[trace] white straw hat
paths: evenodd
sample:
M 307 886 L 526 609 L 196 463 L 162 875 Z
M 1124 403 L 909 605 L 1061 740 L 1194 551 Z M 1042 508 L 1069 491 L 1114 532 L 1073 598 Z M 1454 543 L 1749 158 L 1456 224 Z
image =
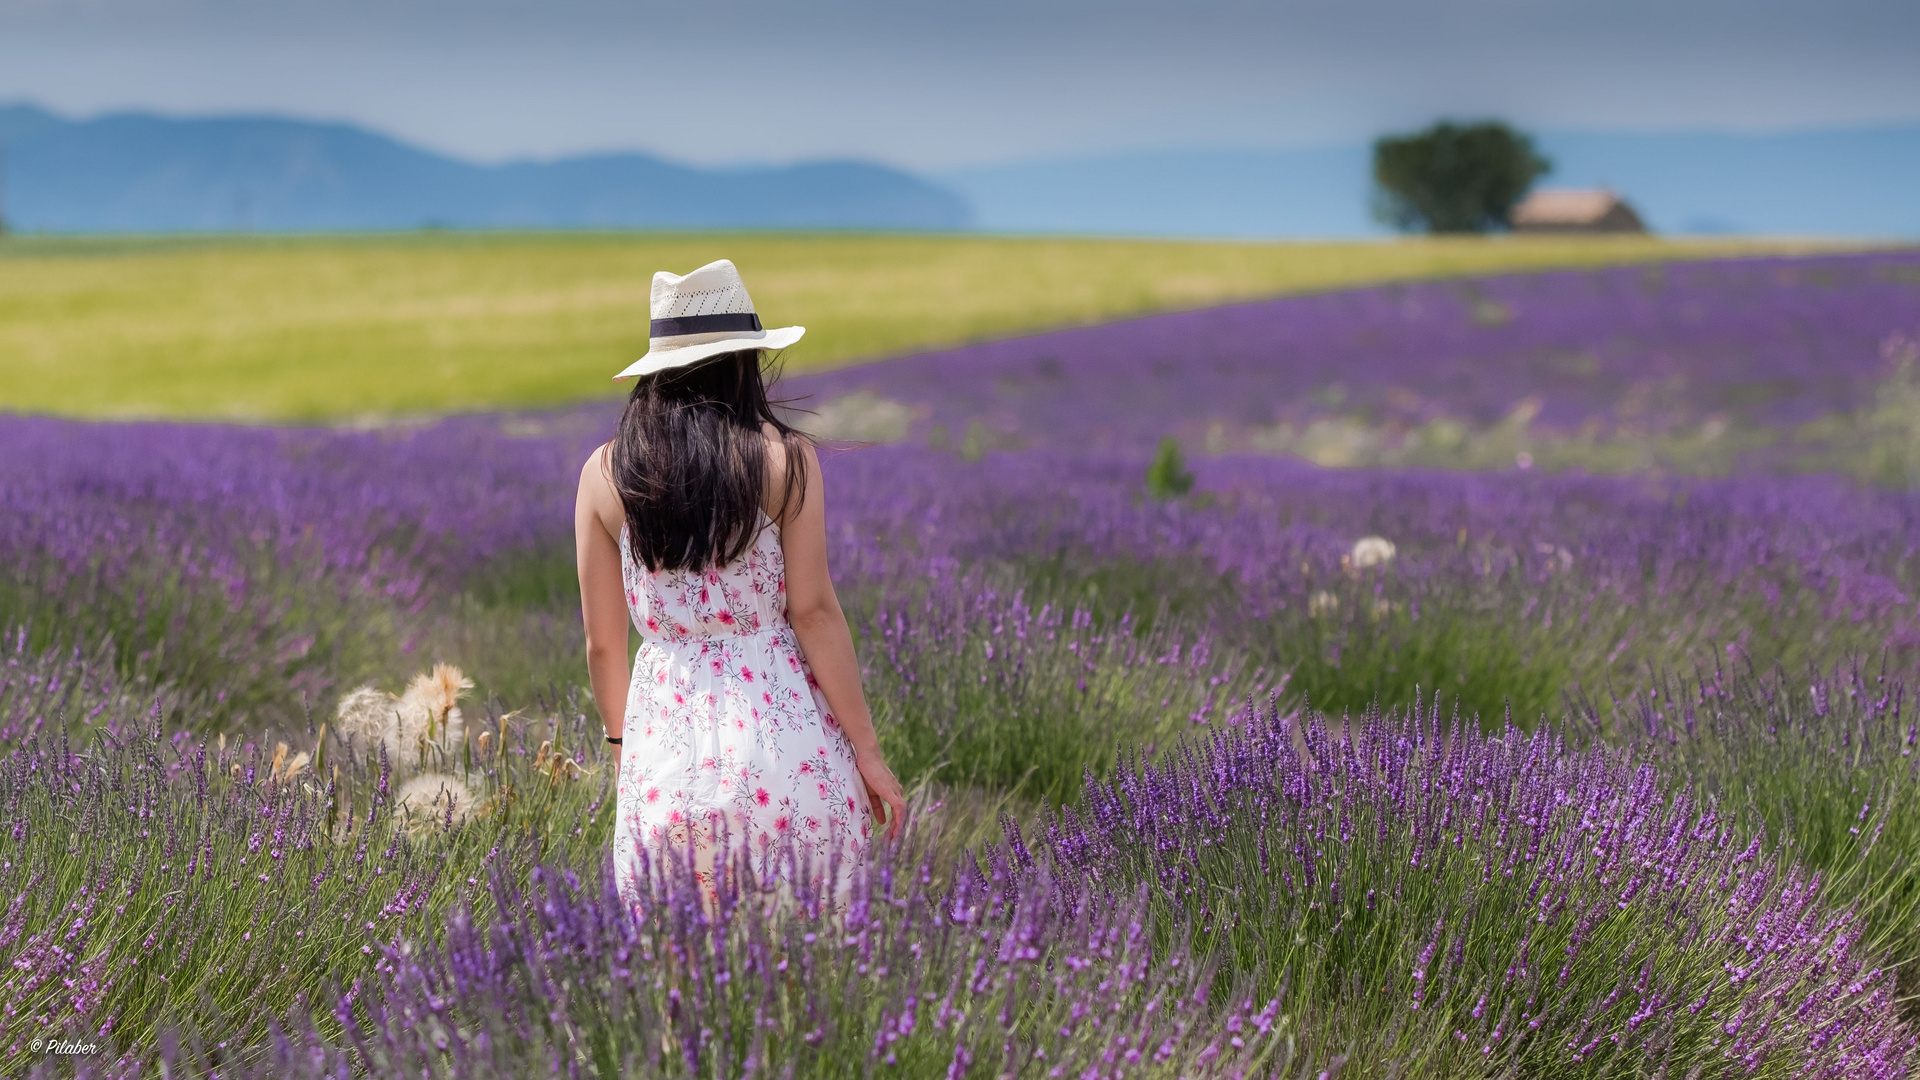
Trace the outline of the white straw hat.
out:
M 621 379 L 688 365 L 722 353 L 752 349 L 782 350 L 800 339 L 805 328 L 797 326 L 764 330 L 734 264 L 722 258 L 682 276 L 657 271 L 652 282 L 650 306 L 651 323 L 648 353 L 613 377 Z

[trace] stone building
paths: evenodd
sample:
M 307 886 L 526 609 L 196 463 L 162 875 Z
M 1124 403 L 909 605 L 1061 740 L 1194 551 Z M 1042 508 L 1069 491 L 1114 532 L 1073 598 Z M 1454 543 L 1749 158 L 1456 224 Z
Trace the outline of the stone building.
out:
M 1616 193 L 1605 190 L 1581 189 L 1546 189 L 1532 192 L 1516 205 L 1510 216 L 1511 227 L 1518 233 L 1644 233 L 1649 231 L 1639 215 Z

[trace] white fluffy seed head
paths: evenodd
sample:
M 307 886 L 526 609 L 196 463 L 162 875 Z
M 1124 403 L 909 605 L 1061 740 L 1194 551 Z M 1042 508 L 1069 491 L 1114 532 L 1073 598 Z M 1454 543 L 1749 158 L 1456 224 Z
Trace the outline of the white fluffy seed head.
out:
M 1396 555 L 1396 546 L 1384 537 L 1370 535 L 1357 540 L 1351 549 L 1350 558 L 1352 566 L 1357 569 L 1362 569 L 1391 561 Z
M 442 773 L 424 773 L 407 781 L 398 788 L 395 797 L 395 805 L 423 824 L 440 823 L 444 821 L 451 806 L 453 822 L 463 822 L 473 810 L 473 800 L 468 788 L 458 778 Z
M 377 754 L 380 746 L 385 746 L 390 761 L 398 762 L 400 745 L 396 735 L 396 712 L 399 708 L 399 698 L 370 686 L 362 686 L 351 691 L 340 699 L 336 712 L 336 732 L 341 739 L 352 744 L 357 752 Z

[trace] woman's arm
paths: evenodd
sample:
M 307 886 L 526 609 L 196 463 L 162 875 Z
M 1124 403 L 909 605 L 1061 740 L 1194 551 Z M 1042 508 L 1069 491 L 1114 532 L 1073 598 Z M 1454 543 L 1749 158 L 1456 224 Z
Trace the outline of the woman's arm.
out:
M 580 585 L 590 684 L 607 736 L 622 738 L 630 671 L 627 606 L 618 544 L 606 521 L 623 519 L 624 513 L 604 466 L 607 449 L 604 445 L 590 456 L 581 472 L 575 514 L 577 572 Z M 616 776 L 622 759 L 620 745 L 613 745 Z
M 907 812 L 901 785 L 885 763 L 861 686 L 859 668 L 847 623 L 830 579 L 826 554 L 824 489 L 817 457 L 811 445 L 805 445 L 805 491 L 797 507 L 784 508 L 781 536 L 786 572 L 789 617 L 801 649 L 836 720 L 851 741 L 874 814 L 885 822 L 889 839 L 899 836 Z M 787 463 L 777 461 L 783 472 Z

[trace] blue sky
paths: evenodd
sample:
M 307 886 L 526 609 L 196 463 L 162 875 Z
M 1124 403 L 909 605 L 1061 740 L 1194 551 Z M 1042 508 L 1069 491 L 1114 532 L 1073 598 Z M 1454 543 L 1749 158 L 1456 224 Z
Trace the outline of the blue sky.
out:
M 128 107 L 174 113 L 265 112 L 349 120 L 483 161 L 604 149 L 643 149 L 698 162 L 776 161 L 844 154 L 925 169 L 1146 148 L 1275 147 L 1353 141 L 1443 115 L 1501 114 L 1533 128 L 1754 130 L 1920 120 L 1920 3 L 1913 0 L 1310 0 L 1183 0 L 1025 0 L 798 2 L 769 0 L 671 5 L 635 0 L 0 0 L 0 99 L 29 99 L 74 115 Z

